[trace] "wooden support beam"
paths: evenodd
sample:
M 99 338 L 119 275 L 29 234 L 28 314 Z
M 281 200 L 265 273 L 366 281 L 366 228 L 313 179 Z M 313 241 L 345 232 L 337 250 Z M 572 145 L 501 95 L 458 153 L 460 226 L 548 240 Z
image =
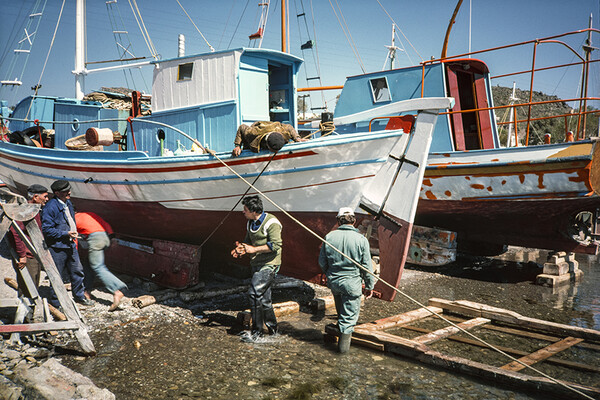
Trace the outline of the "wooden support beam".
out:
M 355 328 L 354 335 L 376 343 L 382 343 L 385 347 L 385 351 L 401 356 L 410 357 L 424 363 L 438 367 L 501 383 L 520 387 L 527 390 L 546 393 L 565 398 L 574 398 L 575 394 L 569 387 L 574 388 L 593 398 L 600 396 L 600 389 L 581 385 L 570 382 L 561 381 L 567 388 L 546 378 L 534 377 L 517 372 L 504 370 L 500 368 L 459 357 L 447 355 L 432 350 L 426 345 L 382 332 L 365 329 L 360 330 Z
M 528 365 L 532 365 L 540 361 L 542 361 L 562 351 L 571 347 L 576 344 L 584 340 L 579 338 L 568 337 L 558 342 L 557 342 L 519 359 L 520 363 L 515 361 L 502 366 L 501 369 L 512 371 L 519 371 L 526 368 L 522 363 Z
M 400 314 L 357 326 L 361 329 L 378 330 L 383 330 L 402 326 L 435 315 L 424 307 L 419 309 Z M 439 313 L 444 312 L 440 307 L 427 307 L 432 311 Z
M 453 326 L 449 326 L 432 332 L 412 339 L 417 342 L 425 344 L 429 344 L 443 339 L 453 335 L 461 331 L 459 328 Z M 483 325 L 490 322 L 490 320 L 482 317 L 473 319 L 457 324 L 461 328 L 467 330 L 471 329 L 475 327 Z
M 63 321 L 59 322 L 50 322 L 40 323 L 22 324 L 0 325 L 0 333 L 21 333 L 34 334 L 51 331 L 66 330 L 71 330 L 75 331 L 78 330 L 78 326 L 77 322 L 73 321 Z
M 561 336 L 566 336 L 579 337 L 591 341 L 600 342 L 600 331 L 580 327 L 561 324 L 523 316 L 515 312 L 478 303 L 463 300 L 457 301 L 451 301 L 433 298 L 429 300 L 429 305 L 440 307 L 447 311 L 471 317 L 482 317 L 487 318 L 493 321 L 499 321 L 524 328 L 542 330 Z
M 600 373 L 600 368 L 592 365 L 584 364 L 552 357 L 549 357 L 545 362 L 566 367 L 588 372 Z M 454 341 L 479 347 L 489 349 L 489 347 L 481 342 L 473 339 L 456 336 L 449 336 L 448 340 Z M 528 355 L 530 353 L 524 351 L 498 345 L 493 345 L 498 349 L 508 354 L 519 357 Z M 405 326 L 402 328 L 409 330 L 422 333 L 429 333 L 432 331 L 429 330 L 412 326 Z M 484 328 L 489 325 L 483 325 L 482 328 Z
M 550 342 L 556 342 L 563 339 L 556 336 L 547 335 L 526 330 L 515 328 L 511 328 L 504 326 L 500 326 L 489 324 L 481 326 L 481 328 L 510 334 L 527 338 L 544 340 Z M 595 344 L 591 343 L 581 342 L 575 346 L 598 351 L 600 351 L 600 345 Z M 445 318 L 453 322 L 462 322 L 466 319 L 458 317 L 449 315 L 444 315 Z
M 96 351 L 92 341 L 89 337 L 87 329 L 72 298 L 68 294 L 63 284 L 63 282 L 50 253 L 45 247 L 42 233 L 37 223 L 34 219 L 25 223 L 33 248 L 29 248 L 33 255 L 38 257 L 45 270 L 49 280 L 56 294 L 65 314 L 69 321 L 75 322 L 78 328 L 73 332 L 84 352 L 89 355 L 95 355 Z M 29 247 L 30 244 L 28 240 L 24 240 L 25 244 Z

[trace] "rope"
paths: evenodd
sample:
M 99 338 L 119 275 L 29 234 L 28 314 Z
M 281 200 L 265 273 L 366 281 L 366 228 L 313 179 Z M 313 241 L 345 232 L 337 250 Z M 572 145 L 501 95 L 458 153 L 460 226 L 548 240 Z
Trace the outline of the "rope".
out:
M 134 17 L 146 44 L 153 58 L 157 59 L 157 53 L 147 31 L 144 24 L 140 13 L 135 0 L 128 0 L 133 13 Z M 135 9 L 133 8 L 135 3 Z M 137 18 L 139 14 L 139 19 Z
M 180 133 L 192 141 L 212 156 L 235 175 L 264 198 L 276 208 L 309 233 L 323 243 L 329 246 L 335 251 L 361 269 L 372 276 L 378 281 L 395 291 L 401 295 L 450 325 L 495 351 L 548 379 L 553 382 L 582 396 L 588 399 L 594 400 L 593 398 L 582 392 L 558 380 L 531 366 L 526 364 L 491 344 L 459 326 L 423 304 L 389 283 L 382 279 L 334 246 L 290 214 L 237 172 L 218 156 L 215 151 L 203 147 L 198 141 L 187 134 L 176 128 L 160 122 L 134 119 L 129 119 L 131 121 L 136 121 L 150 123 L 167 127 Z M 80 121 L 79 124 L 105 121 L 127 121 L 128 119 L 102 119 L 104 120 Z M 261 173 L 261 175 L 274 157 L 275 153 Z M 5 119 L 24 121 L 23 119 L 9 118 Z M 40 123 L 51 123 L 54 121 L 40 121 Z M 72 122 L 60 122 L 59 123 L 67 123 L 72 124 Z M 260 175 L 254 180 L 256 181 Z
M 305 137 L 306 139 L 310 139 L 311 138 L 319 132 L 323 132 L 321 136 L 322 137 L 328 136 L 329 135 L 334 132 L 335 128 L 334 122 L 332 121 L 328 121 L 330 122 L 320 122 L 319 126 L 319 130 L 316 131 Z
M 61 19 L 65 3 L 65 0 L 63 0 L 59 14 L 58 18 L 53 35 L 47 55 L 41 72 L 40 77 L 36 86 L 39 87 L 46 67 L 56 36 L 57 32 Z M 28 109 L 26 115 L 26 119 L 29 115 L 29 113 L 33 104 L 33 101 L 30 101 Z M 36 95 L 37 93 L 37 88 L 36 90 Z
M 344 34 L 349 43 L 351 48 L 354 53 L 356 58 L 363 73 L 366 73 L 366 71 L 358 53 L 358 51 L 355 47 L 354 43 L 350 35 L 350 38 L 349 36 L 349 31 L 347 32 L 346 33 L 347 25 L 345 30 L 344 26 L 340 20 L 340 19 L 335 9 L 335 8 L 331 2 L 331 0 L 329 0 L 329 2 L 333 11 Z M 342 14 L 340 8 L 340 15 Z M 337 0 L 336 0 L 336 4 L 337 4 Z M 339 4 L 338 7 L 339 9 Z
M 179 5 L 190 21 L 194 26 L 212 52 L 216 51 L 215 50 L 202 33 L 196 25 L 185 9 L 182 5 L 179 0 L 176 0 Z
M 252 186 L 248 186 L 247 190 L 245 191 L 236 203 L 216 227 L 200 245 L 200 247 L 203 247 L 222 225 L 240 203 L 250 190 Z M 254 185 L 270 164 L 273 159 L 276 156 L 277 152 L 275 152 L 252 183 Z
M 431 313 L 437 317 L 493 350 L 498 352 L 508 358 L 552 381 L 588 399 L 594 400 L 593 398 L 582 392 L 570 386 L 519 360 L 484 340 L 478 337 L 449 320 L 444 317 L 389 283 L 382 279 L 334 246 L 305 225 L 282 208 L 233 169 L 212 151 L 208 151 L 212 155 L 236 176 L 262 196 L 276 208 L 305 230 L 348 260 L 362 270 L 374 277 L 375 279 Z

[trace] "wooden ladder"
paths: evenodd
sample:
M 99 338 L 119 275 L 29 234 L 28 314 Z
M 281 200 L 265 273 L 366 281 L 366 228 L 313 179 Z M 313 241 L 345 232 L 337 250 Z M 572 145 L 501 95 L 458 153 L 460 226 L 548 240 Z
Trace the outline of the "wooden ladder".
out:
M 0 214 L 0 241 L 4 238 L 12 225 L 30 251 L 43 267 L 65 315 L 67 320 L 53 322 L 49 312 L 47 303 L 41 298 L 26 267 L 18 271 L 26 285 L 30 297 L 21 296 L 18 298 L 0 299 L 0 307 L 17 307 L 14 324 L 0 325 L 0 334 L 11 333 L 11 341 L 19 341 L 21 333 L 30 334 L 63 330 L 72 331 L 79 343 L 84 353 L 88 355 L 95 355 L 96 351 L 88 333 L 87 327 L 72 298 L 68 295 L 60 275 L 50 253 L 45 246 L 43 237 L 40 229 L 34 218 L 39 211 L 39 207 L 26 202 L 24 198 L 3 189 Z M 44 307 L 44 323 L 23 323 L 25 318 L 31 311 L 33 306 Z M 24 234 L 15 221 L 21 221 L 25 224 L 29 237 Z M 12 197 L 15 201 L 5 202 L 6 199 Z

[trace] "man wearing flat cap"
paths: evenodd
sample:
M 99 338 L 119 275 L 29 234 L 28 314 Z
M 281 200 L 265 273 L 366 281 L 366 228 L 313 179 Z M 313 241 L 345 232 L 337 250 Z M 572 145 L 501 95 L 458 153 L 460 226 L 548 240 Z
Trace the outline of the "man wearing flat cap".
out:
M 290 140 L 297 142 L 306 141 L 306 139 L 302 139 L 291 125 L 278 122 L 268 121 L 257 121 L 250 126 L 243 124 L 239 126 L 234 143 L 235 147 L 231 154 L 235 157 L 239 156 L 242 150 L 242 144 L 244 149 L 248 149 L 257 153 L 261 150 L 267 149 L 272 152 L 277 152 Z
M 319 256 L 319 263 L 327 278 L 327 285 L 333 294 L 338 318 L 338 327 L 340 332 L 338 347 L 340 353 L 345 353 L 349 350 L 352 333 L 359 317 L 362 291 L 362 282 L 364 281 L 366 298 L 371 298 L 375 281 L 375 277 L 365 271 L 350 260 L 331 247 L 333 246 L 359 264 L 368 271 L 373 272 L 369 242 L 354 226 L 356 219 L 352 208 L 344 207 L 338 211 L 337 219 L 339 228 L 326 235 L 325 239 L 331 246 L 324 243 L 321 248 Z
M 28 291 L 20 271 L 26 268 L 34 283 L 36 288 L 39 286 L 41 267 L 40 263 L 35 259 L 17 232 L 17 231 L 11 224 L 9 239 L 11 244 L 17 255 L 17 259 L 13 261 L 13 265 L 17 271 L 17 279 L 19 290 L 19 294 L 31 298 L 32 294 Z M 48 189 L 40 184 L 33 184 L 27 188 L 27 201 L 31 204 L 37 204 L 43 207 L 48 200 Z M 29 237 L 25 223 L 20 221 L 15 221 L 23 233 Z M 41 212 L 38 212 L 34 218 L 41 229 Z
M 71 282 L 72 293 L 75 301 L 84 305 L 92 305 L 93 301 L 85 298 L 84 291 L 84 274 L 82 265 L 80 261 L 76 245 L 77 232 L 74 209 L 70 200 L 71 186 L 67 180 L 56 180 L 51 186 L 54 197 L 46 203 L 42 217 L 42 230 L 47 245 L 59 272 L 63 277 L 64 271 L 68 272 Z M 50 301 L 53 306 L 58 307 L 59 305 L 56 295 L 52 289 L 52 297 Z

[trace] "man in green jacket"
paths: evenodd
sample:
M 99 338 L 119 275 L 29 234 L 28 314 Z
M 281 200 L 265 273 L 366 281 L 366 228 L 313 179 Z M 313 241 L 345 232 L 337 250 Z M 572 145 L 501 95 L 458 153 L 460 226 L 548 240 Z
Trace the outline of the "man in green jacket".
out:
M 257 153 L 261 150 L 267 149 L 272 152 L 278 152 L 285 144 L 291 140 L 295 142 L 302 142 L 307 140 L 300 137 L 296 131 L 291 125 L 278 122 L 268 121 L 257 121 L 250 126 L 243 124 L 239 126 L 236 135 L 234 142 L 235 147 L 232 152 L 232 156 L 236 157 L 240 155 L 243 147 Z
M 376 280 L 374 276 L 368 273 L 328 245 L 323 243 L 319 257 L 319 263 L 327 278 L 327 285 L 331 290 L 334 297 L 336 309 L 338 316 L 338 327 L 340 331 L 340 336 L 338 342 L 338 349 L 342 354 L 349 350 L 352 333 L 359 317 L 362 291 L 362 282 L 364 281 L 366 298 L 372 297 L 372 291 Z M 344 207 L 339 210 L 337 217 L 339 228 L 326 235 L 325 240 L 337 249 L 354 260 L 367 270 L 373 272 L 372 266 L 369 242 L 353 225 L 356 221 L 354 213 L 351 208 Z
M 271 289 L 273 282 L 281 264 L 282 242 L 282 225 L 276 217 L 263 211 L 262 202 L 258 196 L 247 196 L 242 200 L 244 216 L 248 219 L 246 237 L 242 243 L 236 241 L 236 247 L 231 253 L 235 259 L 246 254 L 251 256 L 250 264 L 252 268 L 252 276 L 251 285 L 248 293 L 251 305 L 252 330 L 250 334 L 242 337 L 242 341 L 253 342 L 261 339 L 263 335 L 263 326 L 266 325 L 269 334 L 274 335 L 277 331 L 277 320 L 272 306 Z

